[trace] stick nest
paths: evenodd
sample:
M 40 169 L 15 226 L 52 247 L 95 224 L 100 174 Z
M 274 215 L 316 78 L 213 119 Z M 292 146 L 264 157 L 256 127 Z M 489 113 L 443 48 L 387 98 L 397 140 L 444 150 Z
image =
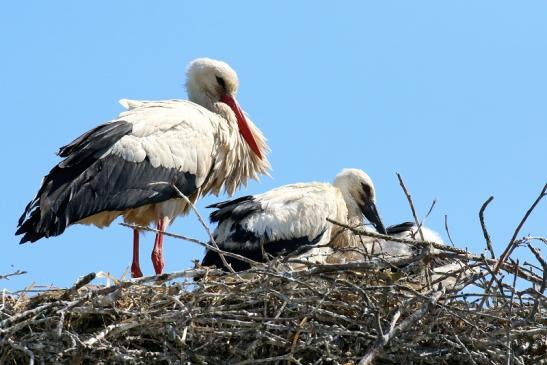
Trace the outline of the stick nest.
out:
M 110 285 L 92 285 L 98 276 L 94 273 L 81 278 L 72 288 L 48 290 L 37 295 L 29 295 L 26 291 L 13 295 L 4 295 L 0 315 L 0 364 L 44 363 L 98 364 L 125 363 L 148 364 L 252 364 L 256 363 L 331 364 L 490 364 L 507 363 L 508 356 L 516 364 L 547 363 L 547 314 L 544 296 L 538 291 L 546 272 L 536 268 L 535 272 L 515 263 L 503 266 L 514 273 L 508 277 L 519 277 L 519 269 L 530 280 L 520 277 L 522 283 L 510 285 L 498 278 L 488 293 L 484 292 L 488 280 L 485 275 L 460 276 L 450 288 L 439 284 L 423 284 L 423 275 L 390 268 L 388 263 L 373 257 L 368 261 L 343 265 L 311 265 L 305 270 L 292 270 L 284 263 L 274 261 L 238 275 L 200 268 L 128 281 L 115 281 Z M 494 265 L 483 262 L 482 269 L 492 272 Z M 427 271 L 427 257 L 422 257 L 418 262 Z M 468 260 L 465 267 L 471 267 L 473 260 Z
M 489 258 L 449 246 L 415 241 L 405 242 L 417 246 L 416 257 L 397 261 L 364 252 L 362 261 L 338 264 L 301 264 L 297 270 L 291 259 L 273 260 L 242 273 L 224 273 L 218 269 L 197 268 L 156 276 L 119 281 L 103 273 L 92 273 L 80 278 L 71 288 L 46 290 L 37 294 L 31 289 L 9 294 L 3 292 L 0 310 L 0 364 L 52 363 L 89 364 L 365 364 L 547 364 L 547 310 L 545 292 L 547 281 L 547 265 L 535 243 L 547 245 L 547 239 L 540 237 L 517 238 L 520 230 L 533 209 L 547 193 L 547 183 L 537 199 L 521 221 L 508 245 L 499 258 L 495 257 L 482 214 L 492 197 L 481 207 L 480 218 Z M 460 263 L 462 269 L 440 277 L 432 271 L 434 265 L 448 261 Z M 382 239 L 381 235 L 345 226 L 359 237 Z M 514 256 L 522 249 L 526 249 L 529 260 L 522 263 Z M 217 251 L 218 247 L 192 240 Z M 0 280 L 22 273 L 0 275 Z M 107 277 L 107 285 L 98 284 L 101 278 Z

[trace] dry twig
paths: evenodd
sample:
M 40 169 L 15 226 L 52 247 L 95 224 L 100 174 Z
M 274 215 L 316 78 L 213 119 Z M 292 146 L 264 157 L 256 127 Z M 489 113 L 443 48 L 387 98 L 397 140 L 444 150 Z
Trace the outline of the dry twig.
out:
M 485 224 L 484 217 L 484 212 L 489 203 L 495 198 L 491 195 L 483 204 L 480 209 L 479 213 L 479 217 L 484 237 L 486 242 L 487 248 L 490 253 L 492 259 L 495 259 L 495 254 L 492 246 L 491 239 Z
M 537 198 L 531 206 L 527 211 L 519 223 L 509 243 L 506 248 L 501 255 L 499 260 L 496 266 L 493 271 L 494 277 L 498 273 L 501 267 L 506 261 L 511 254 L 513 250 L 517 247 L 518 242 L 516 238 L 524 224 L 532 212 L 542 199 L 547 193 L 547 183 L 546 183 Z M 487 293 L 489 292 L 494 281 L 493 277 L 486 286 L 485 291 Z M 481 301 L 481 306 L 485 303 L 486 297 Z
M 400 174 L 396 173 L 397 176 L 400 184 L 407 199 L 410 206 L 415 223 L 421 239 L 421 241 L 425 241 L 423 233 L 421 229 L 421 223 L 418 218 L 416 212 L 411 196 L 406 187 Z

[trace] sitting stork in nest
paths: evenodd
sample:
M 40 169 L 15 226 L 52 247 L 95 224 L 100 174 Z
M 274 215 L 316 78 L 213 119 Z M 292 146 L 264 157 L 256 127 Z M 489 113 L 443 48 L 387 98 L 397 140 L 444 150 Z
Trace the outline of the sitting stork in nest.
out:
M 372 181 L 366 173 L 357 169 L 345 169 L 335 177 L 333 184 L 316 182 L 291 184 L 280 187 L 259 195 L 242 197 L 238 199 L 214 204 L 208 207 L 217 209 L 210 215 L 212 222 L 219 223 L 212 236 L 220 249 L 241 255 L 259 262 L 267 260 L 268 256 L 277 256 L 299 251 L 303 254 L 299 258 L 317 262 L 324 262 L 331 249 L 326 245 L 343 246 L 350 239 L 348 231 L 327 221 L 327 217 L 345 223 L 362 222 L 365 216 L 380 234 L 386 232 L 377 210 L 375 191 Z M 223 267 L 223 263 L 218 253 L 208 250 L 201 265 Z M 236 272 L 249 269 L 249 264 L 228 256 L 224 257 Z
M 415 224 L 408 222 L 384 228 L 376 207 L 376 197 L 373 183 L 367 174 L 357 169 L 346 169 L 336 176 L 333 184 L 315 182 L 286 185 L 259 195 L 244 197 L 211 205 L 216 210 L 211 213 L 211 221 L 219 224 L 213 232 L 213 238 L 221 250 L 236 254 L 258 262 L 264 262 L 273 257 L 289 255 L 297 262 L 340 264 L 370 260 L 395 263 L 411 262 L 420 255 L 420 246 L 391 240 L 356 235 L 341 226 L 328 222 L 327 218 L 358 228 L 363 228 L 363 216 L 375 227 L 364 226 L 367 231 L 389 235 L 394 238 L 443 243 L 439 234 L 426 227 L 420 227 L 420 234 Z M 462 271 L 462 264 L 459 260 L 434 259 L 431 280 L 453 273 L 452 280 Z M 215 266 L 227 270 L 217 252 L 208 249 L 202 261 L 202 266 Z M 226 262 L 236 271 L 242 271 L 250 268 L 249 263 L 224 255 Z M 421 273 L 417 281 L 424 282 L 425 278 Z M 443 280 L 445 286 L 455 281 Z
M 217 194 L 222 190 L 230 194 L 250 179 L 258 179 L 259 175 L 267 173 L 270 166 L 265 156 L 268 151 L 265 137 L 240 108 L 235 98 L 238 87 L 238 78 L 234 70 L 224 62 L 202 58 L 192 61 L 188 67 L 186 86 L 189 100 L 138 101 L 124 99 L 120 103 L 128 109 L 113 120 L 92 129 L 59 150 L 59 156 L 63 158 L 44 178 L 36 196 L 27 206 L 19 221 L 16 235 L 22 235 L 21 243 L 34 242 L 42 238 L 60 235 L 72 224 L 92 224 L 102 228 L 109 225 L 120 215 L 126 223 L 146 226 L 155 221 L 158 230 L 152 255 L 152 260 L 156 274 L 162 273 L 164 265 L 163 256 L 163 231 L 177 216 L 188 213 L 189 205 L 176 189 L 193 201 L 208 193 Z M 143 276 L 139 264 L 139 232 L 135 228 L 133 238 L 133 257 L 131 272 L 133 277 Z
M 429 248 L 431 256 L 426 260 L 421 260 L 424 247 L 420 242 L 426 242 L 443 245 L 444 243 L 438 232 L 422 225 L 419 229 L 414 222 L 407 222 L 391 226 L 386 228 L 387 233 L 393 239 L 379 239 L 367 236 L 361 236 L 353 235 L 350 240 L 344 242 L 343 248 L 329 252 L 326 262 L 337 264 L 375 260 L 390 264 L 392 269 L 401 270 L 406 276 L 411 275 L 415 283 L 425 287 L 428 283 L 437 284 L 442 284 L 443 287 L 450 288 L 481 272 L 481 271 L 466 265 L 463 261 L 452 257 L 451 252 L 433 247 Z M 396 239 L 410 240 L 416 243 L 411 243 L 396 241 Z M 366 226 L 364 230 L 370 230 Z M 430 264 L 425 265 L 426 261 Z

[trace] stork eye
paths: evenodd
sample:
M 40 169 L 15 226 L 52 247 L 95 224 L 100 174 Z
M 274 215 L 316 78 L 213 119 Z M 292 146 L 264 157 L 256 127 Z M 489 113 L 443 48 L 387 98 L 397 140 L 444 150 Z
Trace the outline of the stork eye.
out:
M 222 77 L 216 76 L 216 79 L 218 83 L 224 90 L 226 89 L 226 85 L 225 81 Z
M 363 191 L 365 195 L 365 196 L 370 198 L 372 195 L 372 188 L 367 184 L 361 183 Z

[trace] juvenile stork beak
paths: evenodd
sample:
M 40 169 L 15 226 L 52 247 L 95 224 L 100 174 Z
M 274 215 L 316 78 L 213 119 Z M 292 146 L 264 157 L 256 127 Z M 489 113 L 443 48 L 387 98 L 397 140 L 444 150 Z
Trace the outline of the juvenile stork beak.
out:
M 371 200 L 366 200 L 361 207 L 362 212 L 372 225 L 376 228 L 377 232 L 383 234 L 387 234 L 386 230 L 382 222 L 376 207 L 375 203 Z
M 232 110 L 235 113 L 238 124 L 239 131 L 247 143 L 256 155 L 261 159 L 263 159 L 262 154 L 252 133 L 250 129 L 246 119 L 235 98 L 228 94 L 224 94 L 221 98 L 220 101 L 228 105 Z

